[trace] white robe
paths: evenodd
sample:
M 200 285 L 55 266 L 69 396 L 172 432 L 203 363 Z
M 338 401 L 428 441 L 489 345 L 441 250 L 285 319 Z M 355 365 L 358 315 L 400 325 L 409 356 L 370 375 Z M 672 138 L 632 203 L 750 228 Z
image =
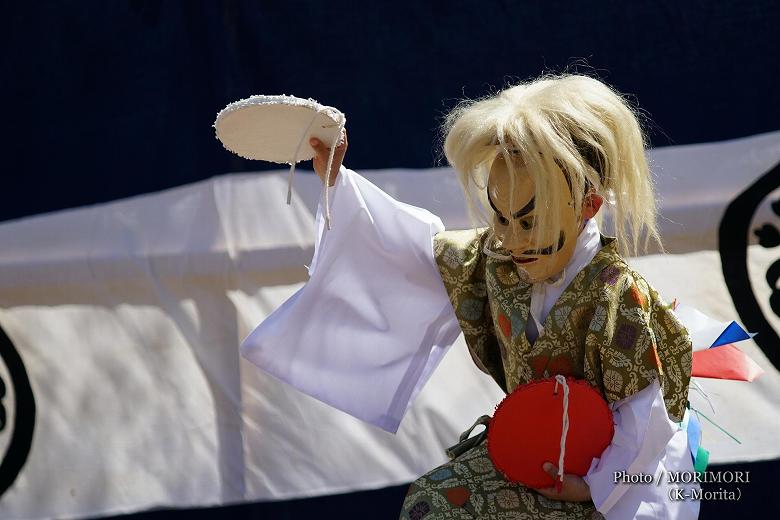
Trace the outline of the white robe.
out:
M 308 283 L 273 313 L 244 340 L 240 350 L 247 359 L 275 377 L 328 404 L 390 432 L 395 432 L 410 404 L 461 331 L 440 276 L 433 253 L 433 236 L 444 229 L 440 219 L 426 210 L 398 202 L 355 173 L 342 167 L 330 195 L 332 230 L 325 231 L 321 209 L 317 216 L 318 235 Z M 594 460 L 585 478 L 597 509 L 609 519 L 692 519 L 698 517 L 699 503 L 694 500 L 671 501 L 667 471 L 693 471 L 686 432 L 668 418 L 660 386 L 656 382 L 631 397 L 611 404 L 615 422 L 615 437 L 599 459 Z M 581 237 L 565 278 L 573 277 L 598 252 L 592 239 L 594 223 L 589 223 Z M 566 281 L 557 287 L 537 287 L 531 303 L 539 323 L 565 287 Z M 618 472 L 652 475 L 652 484 L 616 484 L 614 475 Z M 699 486 L 690 485 L 684 491 L 688 495 Z

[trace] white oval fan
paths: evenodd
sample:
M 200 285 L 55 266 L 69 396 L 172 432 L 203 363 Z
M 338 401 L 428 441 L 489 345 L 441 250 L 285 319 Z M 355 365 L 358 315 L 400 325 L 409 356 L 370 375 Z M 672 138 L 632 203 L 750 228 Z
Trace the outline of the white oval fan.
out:
M 271 96 L 256 95 L 227 105 L 217 116 L 214 126 L 217 138 L 221 141 L 226 149 L 244 158 L 279 163 L 291 164 L 300 161 L 312 159 L 315 154 L 309 143 L 310 138 L 315 137 L 331 147 L 338 138 L 345 119 L 344 114 L 332 107 L 322 105 L 312 99 L 306 99 L 284 95 Z
M 345 115 L 336 108 L 323 105 L 314 100 L 285 95 L 256 95 L 230 104 L 218 113 L 214 125 L 216 136 L 226 149 L 244 158 L 279 163 L 290 164 L 287 199 L 287 204 L 291 201 L 292 185 L 296 162 L 314 159 L 315 153 L 308 141 L 314 136 L 331 149 L 326 171 L 330 172 L 335 146 L 346 123 Z M 327 228 L 330 224 L 326 188 L 325 194 Z

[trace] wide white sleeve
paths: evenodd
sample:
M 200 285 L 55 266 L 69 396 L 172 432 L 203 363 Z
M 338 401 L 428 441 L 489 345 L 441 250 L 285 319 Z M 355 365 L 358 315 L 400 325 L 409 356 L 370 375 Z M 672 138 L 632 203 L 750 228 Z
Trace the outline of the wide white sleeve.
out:
M 641 391 L 625 399 L 612 403 L 615 431 L 613 439 L 600 458 L 594 459 L 584 480 L 589 484 L 592 499 L 596 507 L 607 519 L 658 519 L 681 520 L 697 519 L 699 511 L 699 501 L 690 498 L 693 490 L 698 488 L 698 484 L 681 484 L 670 481 L 670 475 L 686 472 L 690 475 L 694 472 L 686 431 L 669 419 L 659 382 L 656 380 Z M 652 482 L 635 482 L 642 477 Z
M 255 329 L 241 344 L 241 353 L 252 363 L 303 392 L 369 423 L 391 432 L 396 431 L 407 408 L 459 334 L 460 330 L 434 260 L 432 236 L 444 229 L 440 219 L 428 211 L 396 201 L 356 173 L 342 167 L 330 195 L 332 228 L 325 231 L 321 207 L 317 217 L 318 234 L 308 282 Z

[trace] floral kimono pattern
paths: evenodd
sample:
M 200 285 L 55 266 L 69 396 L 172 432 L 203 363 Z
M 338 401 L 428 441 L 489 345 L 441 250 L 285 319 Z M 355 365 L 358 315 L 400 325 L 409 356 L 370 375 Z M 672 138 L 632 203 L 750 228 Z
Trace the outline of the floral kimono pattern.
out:
M 681 421 L 685 410 L 692 360 L 691 343 L 687 332 L 657 293 L 642 277 L 631 269 L 617 252 L 614 239 L 602 237 L 602 248 L 588 265 L 577 274 L 552 307 L 543 324 L 543 330 L 532 345 L 526 337 L 532 286 L 519 278 L 513 262 L 491 258 L 483 253 L 483 247 L 492 240 L 490 231 L 441 232 L 434 238 L 434 251 L 438 267 L 473 359 L 478 367 L 493 377 L 505 392 L 510 393 L 519 385 L 560 374 L 586 380 L 611 403 L 633 395 L 658 379 L 663 389 L 665 405 L 672 421 Z M 551 500 L 519 484 L 509 482 L 494 468 L 482 444 L 420 478 L 411 486 L 401 515 L 402 519 L 444 518 L 566 519 L 601 518 L 592 502 L 573 503 Z

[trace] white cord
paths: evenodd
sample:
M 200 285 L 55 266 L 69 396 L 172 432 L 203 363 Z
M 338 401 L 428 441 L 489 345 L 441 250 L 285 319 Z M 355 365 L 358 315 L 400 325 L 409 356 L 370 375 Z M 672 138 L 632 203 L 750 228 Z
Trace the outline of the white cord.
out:
M 313 117 L 301 136 L 293 154 L 291 161 L 291 165 L 288 177 L 287 205 L 291 205 L 291 198 L 294 175 L 298 156 L 300 149 L 312 126 L 323 108 L 319 108 L 315 113 Z
M 512 255 L 505 255 L 492 251 L 488 246 L 489 241 L 485 241 L 482 252 L 487 256 L 499 260 L 506 261 L 513 260 Z M 565 266 L 560 275 L 553 281 L 551 277 L 543 282 L 546 283 L 552 287 L 559 287 L 563 282 L 566 276 L 566 271 Z
M 690 385 L 692 385 L 694 389 L 698 391 L 701 396 L 706 400 L 710 407 L 713 413 L 717 413 L 713 404 L 709 396 L 706 391 L 702 388 L 698 382 L 691 378 L 690 381 Z
M 504 255 L 497 253 L 493 251 L 488 248 L 488 241 L 485 241 L 485 245 L 483 247 L 483 253 L 488 256 L 500 260 L 510 260 L 513 258 L 509 255 Z
M 566 440 L 569 427 L 568 407 L 569 401 L 569 388 L 565 377 L 559 374 L 555 376 L 556 383 L 555 386 L 555 391 L 557 394 L 558 384 L 562 384 L 564 393 L 563 400 L 562 433 L 560 443 L 560 452 L 558 464 L 558 477 L 561 482 L 563 482 L 564 469 L 564 461 Z

